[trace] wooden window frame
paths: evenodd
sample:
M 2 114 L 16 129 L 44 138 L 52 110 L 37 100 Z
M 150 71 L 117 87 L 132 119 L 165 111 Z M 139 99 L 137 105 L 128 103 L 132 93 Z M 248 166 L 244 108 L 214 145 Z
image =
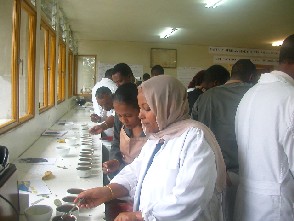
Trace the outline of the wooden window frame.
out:
M 55 98 L 55 66 L 56 52 L 55 54 L 56 48 L 56 36 L 54 30 L 47 23 L 47 22 L 42 19 L 41 22 L 41 27 L 39 27 L 44 29 L 46 33 L 45 41 L 44 68 L 43 72 L 44 80 L 43 84 L 44 88 L 44 106 L 41 108 L 39 108 L 40 112 L 41 113 L 53 107 L 54 106 Z M 48 82 L 50 82 L 50 88 L 48 88 Z M 49 55 L 49 51 L 51 52 Z M 49 63 L 48 61 L 50 61 L 50 65 Z M 50 55 L 50 60 L 49 58 Z
M 19 122 L 21 123 L 25 122 L 34 117 L 35 113 L 35 83 L 35 52 L 36 44 L 35 46 L 36 40 L 36 11 L 33 9 L 31 4 L 26 2 L 27 1 L 21 1 L 21 8 L 23 8 L 29 15 L 29 41 L 28 62 L 29 60 L 28 67 L 28 107 L 27 114 L 21 117 L 19 117 Z

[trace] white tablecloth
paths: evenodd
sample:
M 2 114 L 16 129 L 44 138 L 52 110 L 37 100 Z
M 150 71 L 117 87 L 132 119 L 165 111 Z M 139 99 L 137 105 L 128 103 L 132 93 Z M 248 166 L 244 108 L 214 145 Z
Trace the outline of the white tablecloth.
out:
M 67 130 L 68 132 L 62 137 L 41 136 L 28 150 L 23 153 L 15 163 L 17 167 L 18 181 L 35 181 L 46 185 L 45 188 L 51 192 L 47 196 L 42 195 L 42 188 L 37 188 L 35 193 L 29 193 L 20 191 L 20 205 L 22 209 L 28 205 L 40 201 L 38 204 L 43 204 L 50 205 L 53 209 L 53 217 L 56 212 L 56 207 L 54 204 L 54 200 L 58 198 L 61 202 L 63 197 L 70 195 L 67 190 L 71 188 L 77 188 L 86 189 L 103 185 L 103 176 L 101 168 L 102 162 L 102 144 L 98 135 L 90 136 L 93 140 L 94 154 L 97 160 L 92 169 L 92 173 L 91 177 L 85 178 L 80 178 L 77 174 L 76 168 L 79 160 L 79 151 L 83 148 L 80 128 L 86 125 L 90 127 L 94 125 L 90 120 L 90 114 L 88 110 L 78 107 L 72 110 L 68 113 L 54 125 L 49 129 L 56 130 Z M 96 221 L 103 220 L 104 216 L 104 204 L 94 209 L 81 209 L 79 212 L 79 216 L 78 220 L 83 221 Z M 57 142 L 59 140 L 69 136 L 74 136 L 79 138 L 78 144 L 71 147 L 69 154 L 64 157 L 59 156 L 54 147 L 66 144 Z M 53 164 L 18 163 L 18 160 L 22 158 L 44 158 L 54 162 Z M 46 171 L 51 171 L 54 177 L 48 180 L 42 181 L 42 177 Z M 63 121 L 74 122 L 73 126 L 63 125 L 58 124 Z M 25 220 L 25 218 L 22 214 L 20 217 L 20 221 Z M 29 200 L 25 198 L 29 196 Z

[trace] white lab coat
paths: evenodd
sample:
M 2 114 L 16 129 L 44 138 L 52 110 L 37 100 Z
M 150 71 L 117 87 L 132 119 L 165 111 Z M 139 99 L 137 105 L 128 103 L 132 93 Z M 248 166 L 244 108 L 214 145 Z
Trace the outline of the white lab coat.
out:
M 155 156 L 153 162 L 146 175 L 143 184 L 142 181 L 146 167 L 152 153 L 158 141 L 152 140 L 148 140 L 143 147 L 139 156 L 130 164 L 125 167 L 110 183 L 120 183 L 128 189 L 131 197 L 134 197 L 134 208 L 136 208 L 140 187 L 141 193 L 139 210 L 143 213 L 144 220 L 148 221 L 163 220 L 186 221 L 220 221 L 221 209 L 221 205 L 220 194 L 216 192 L 215 187 L 216 178 L 217 174 L 214 153 L 204 138 L 204 133 L 199 129 L 191 128 L 186 130 L 181 136 L 165 142 L 159 151 Z
M 239 105 L 236 116 L 236 133 L 239 151 L 239 172 L 240 182 L 236 200 L 234 219 L 236 221 L 294 221 L 294 180 L 292 175 L 294 172 L 294 80 L 288 75 L 279 71 L 273 71 L 273 72 L 261 75 L 259 82 L 245 94 Z
M 102 107 L 97 103 L 96 96 L 95 96 L 97 89 L 103 86 L 109 88 L 113 94 L 114 94 L 117 88 L 116 84 L 110 79 L 106 78 L 102 78 L 99 82 L 98 81 L 92 89 L 92 99 L 94 111 L 98 116 L 103 116 L 104 112 Z
M 104 121 L 107 117 L 116 115 L 115 114 L 115 112 L 113 109 L 109 111 L 105 111 L 98 103 L 95 96 L 97 89 L 103 86 L 109 88 L 113 94 L 114 94 L 117 88 L 117 86 L 111 79 L 107 78 L 102 78 L 99 82 L 98 81 L 92 89 L 92 99 L 94 111 L 94 113 L 101 117 L 101 121 Z M 113 127 L 111 128 L 109 128 L 103 132 L 108 136 L 113 136 L 114 131 Z

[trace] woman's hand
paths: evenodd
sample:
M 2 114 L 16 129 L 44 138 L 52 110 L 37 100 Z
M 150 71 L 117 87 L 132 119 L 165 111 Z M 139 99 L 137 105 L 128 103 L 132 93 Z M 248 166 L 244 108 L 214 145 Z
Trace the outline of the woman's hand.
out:
M 111 199 L 112 198 L 112 194 L 111 193 L 107 187 L 96 187 L 98 188 L 94 188 L 84 191 L 78 195 L 74 202 L 76 203 L 79 200 L 77 199 L 83 198 L 83 199 L 78 205 L 79 207 L 84 208 L 91 208 L 96 207 L 101 204 Z
M 120 166 L 120 162 L 118 160 L 114 159 L 115 160 L 110 160 L 103 163 L 102 166 L 103 173 L 106 174 L 112 173 L 118 171 Z
M 124 213 L 120 213 L 114 220 L 115 221 L 143 221 L 142 214 L 141 212 L 122 212 Z

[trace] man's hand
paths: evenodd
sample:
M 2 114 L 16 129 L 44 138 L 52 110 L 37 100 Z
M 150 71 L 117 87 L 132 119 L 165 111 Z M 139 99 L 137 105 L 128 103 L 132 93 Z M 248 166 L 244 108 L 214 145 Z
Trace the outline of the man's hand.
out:
M 91 121 L 95 123 L 97 123 L 101 121 L 101 117 L 96 114 L 91 114 L 90 118 L 91 116 Z
M 99 134 L 106 129 L 105 128 L 105 127 L 102 123 L 101 125 L 97 125 L 91 128 L 89 131 L 90 134 L 95 135 Z

